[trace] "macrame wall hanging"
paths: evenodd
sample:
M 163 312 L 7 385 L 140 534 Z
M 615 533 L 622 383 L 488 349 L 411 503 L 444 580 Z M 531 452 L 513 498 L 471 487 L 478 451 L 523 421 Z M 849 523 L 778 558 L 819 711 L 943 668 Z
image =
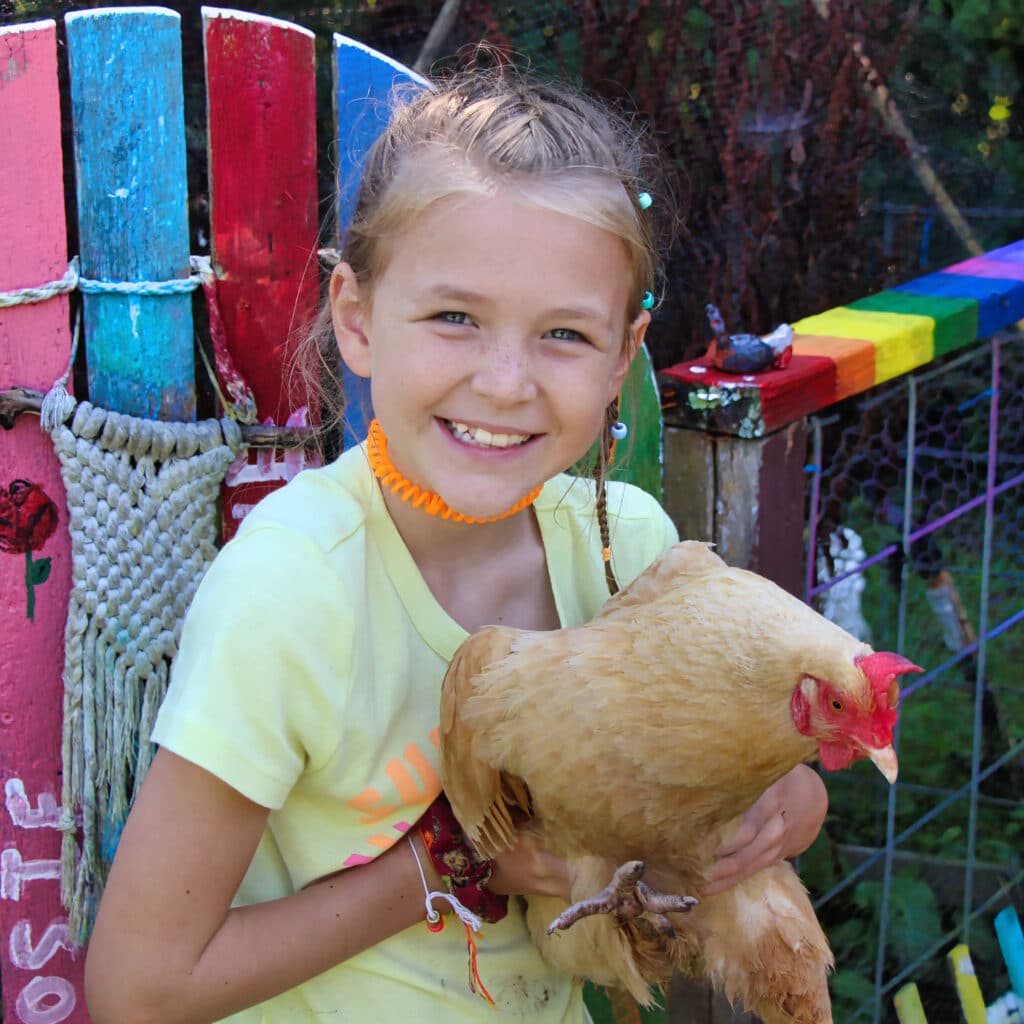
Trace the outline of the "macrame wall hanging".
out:
M 218 490 L 242 447 L 240 428 L 230 419 L 181 424 L 140 419 L 72 401 L 58 388 L 43 404 L 43 425 L 52 435 L 67 493 L 72 551 L 72 586 L 65 636 L 62 810 L 67 824 L 62 843 L 62 893 L 75 940 L 86 940 L 124 822 L 152 755 L 149 736 L 167 685 L 170 664 L 178 649 L 182 620 L 196 589 L 218 546 Z M 80 826 L 81 850 L 76 847 L 76 826 Z

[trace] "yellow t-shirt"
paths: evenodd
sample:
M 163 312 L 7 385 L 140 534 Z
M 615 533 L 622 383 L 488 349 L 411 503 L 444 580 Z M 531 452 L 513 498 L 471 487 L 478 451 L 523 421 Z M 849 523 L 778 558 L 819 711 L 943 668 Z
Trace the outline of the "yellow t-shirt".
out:
M 154 741 L 211 772 L 250 799 L 271 809 L 268 825 L 234 902 L 245 905 L 284 896 L 339 868 L 362 865 L 399 840 L 440 790 L 437 731 L 440 684 L 450 659 L 467 634 L 434 599 L 391 520 L 362 450 L 356 447 L 325 468 L 305 472 L 262 502 L 213 562 L 187 615 L 168 693 L 153 734 Z M 230 1018 L 233 1024 L 321 1024 L 325 1021 L 488 1022 L 496 1012 L 469 989 L 465 931 L 453 920 L 437 935 L 417 924 L 270 1001 Z M 579 625 L 592 617 L 607 598 L 591 482 L 560 475 L 548 483 L 535 504 L 562 626 Z M 480 974 L 503 1018 L 548 1024 L 586 1021 L 580 984 L 547 966 L 530 940 L 516 900 L 503 922 L 486 925 L 478 941 Z M 633 486 L 609 485 L 609 511 L 614 567 L 623 586 L 677 538 L 673 524 L 652 498 Z

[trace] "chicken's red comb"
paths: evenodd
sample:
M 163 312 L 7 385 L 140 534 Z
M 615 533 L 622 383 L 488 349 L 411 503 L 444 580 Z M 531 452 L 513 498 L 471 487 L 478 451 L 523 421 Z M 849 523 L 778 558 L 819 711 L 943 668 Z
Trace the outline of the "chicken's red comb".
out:
M 855 658 L 854 663 L 864 674 L 874 692 L 878 705 L 885 709 L 890 703 L 888 694 L 894 680 L 899 675 L 911 672 L 922 672 L 922 669 L 901 655 L 889 652 L 876 652 L 869 655 L 862 655 Z

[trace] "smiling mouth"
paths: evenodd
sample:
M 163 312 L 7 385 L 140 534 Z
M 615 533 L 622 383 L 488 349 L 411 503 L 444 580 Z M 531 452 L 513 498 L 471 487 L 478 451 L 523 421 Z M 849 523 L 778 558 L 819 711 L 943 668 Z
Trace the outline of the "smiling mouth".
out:
M 506 449 L 520 446 L 530 440 L 534 435 L 530 434 L 510 433 L 493 433 L 483 428 L 475 427 L 459 421 L 445 420 L 445 424 L 452 435 L 461 442 L 482 448 L 495 449 Z

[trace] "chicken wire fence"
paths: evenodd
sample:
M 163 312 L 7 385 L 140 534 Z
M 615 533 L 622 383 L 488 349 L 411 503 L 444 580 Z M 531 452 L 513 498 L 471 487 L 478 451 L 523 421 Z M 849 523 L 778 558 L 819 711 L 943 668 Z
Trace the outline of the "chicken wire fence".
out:
M 807 599 L 824 613 L 879 649 L 898 650 L 926 669 L 920 676 L 905 676 L 898 739 L 900 778 L 889 790 L 871 766 L 828 777 L 831 807 L 825 833 L 801 864 L 838 962 L 833 987 L 836 1021 L 895 1021 L 891 998 L 903 983 L 916 982 L 929 1020 L 960 1020 L 956 991 L 942 957 L 952 945 L 967 940 L 985 997 L 990 1002 L 1009 987 L 991 921 L 1000 908 L 1020 902 L 1024 827 L 1024 687 L 1020 686 L 1024 652 L 1024 504 L 1020 501 L 1024 474 L 1024 335 L 1009 334 L 843 403 L 812 420 L 809 486 Z

